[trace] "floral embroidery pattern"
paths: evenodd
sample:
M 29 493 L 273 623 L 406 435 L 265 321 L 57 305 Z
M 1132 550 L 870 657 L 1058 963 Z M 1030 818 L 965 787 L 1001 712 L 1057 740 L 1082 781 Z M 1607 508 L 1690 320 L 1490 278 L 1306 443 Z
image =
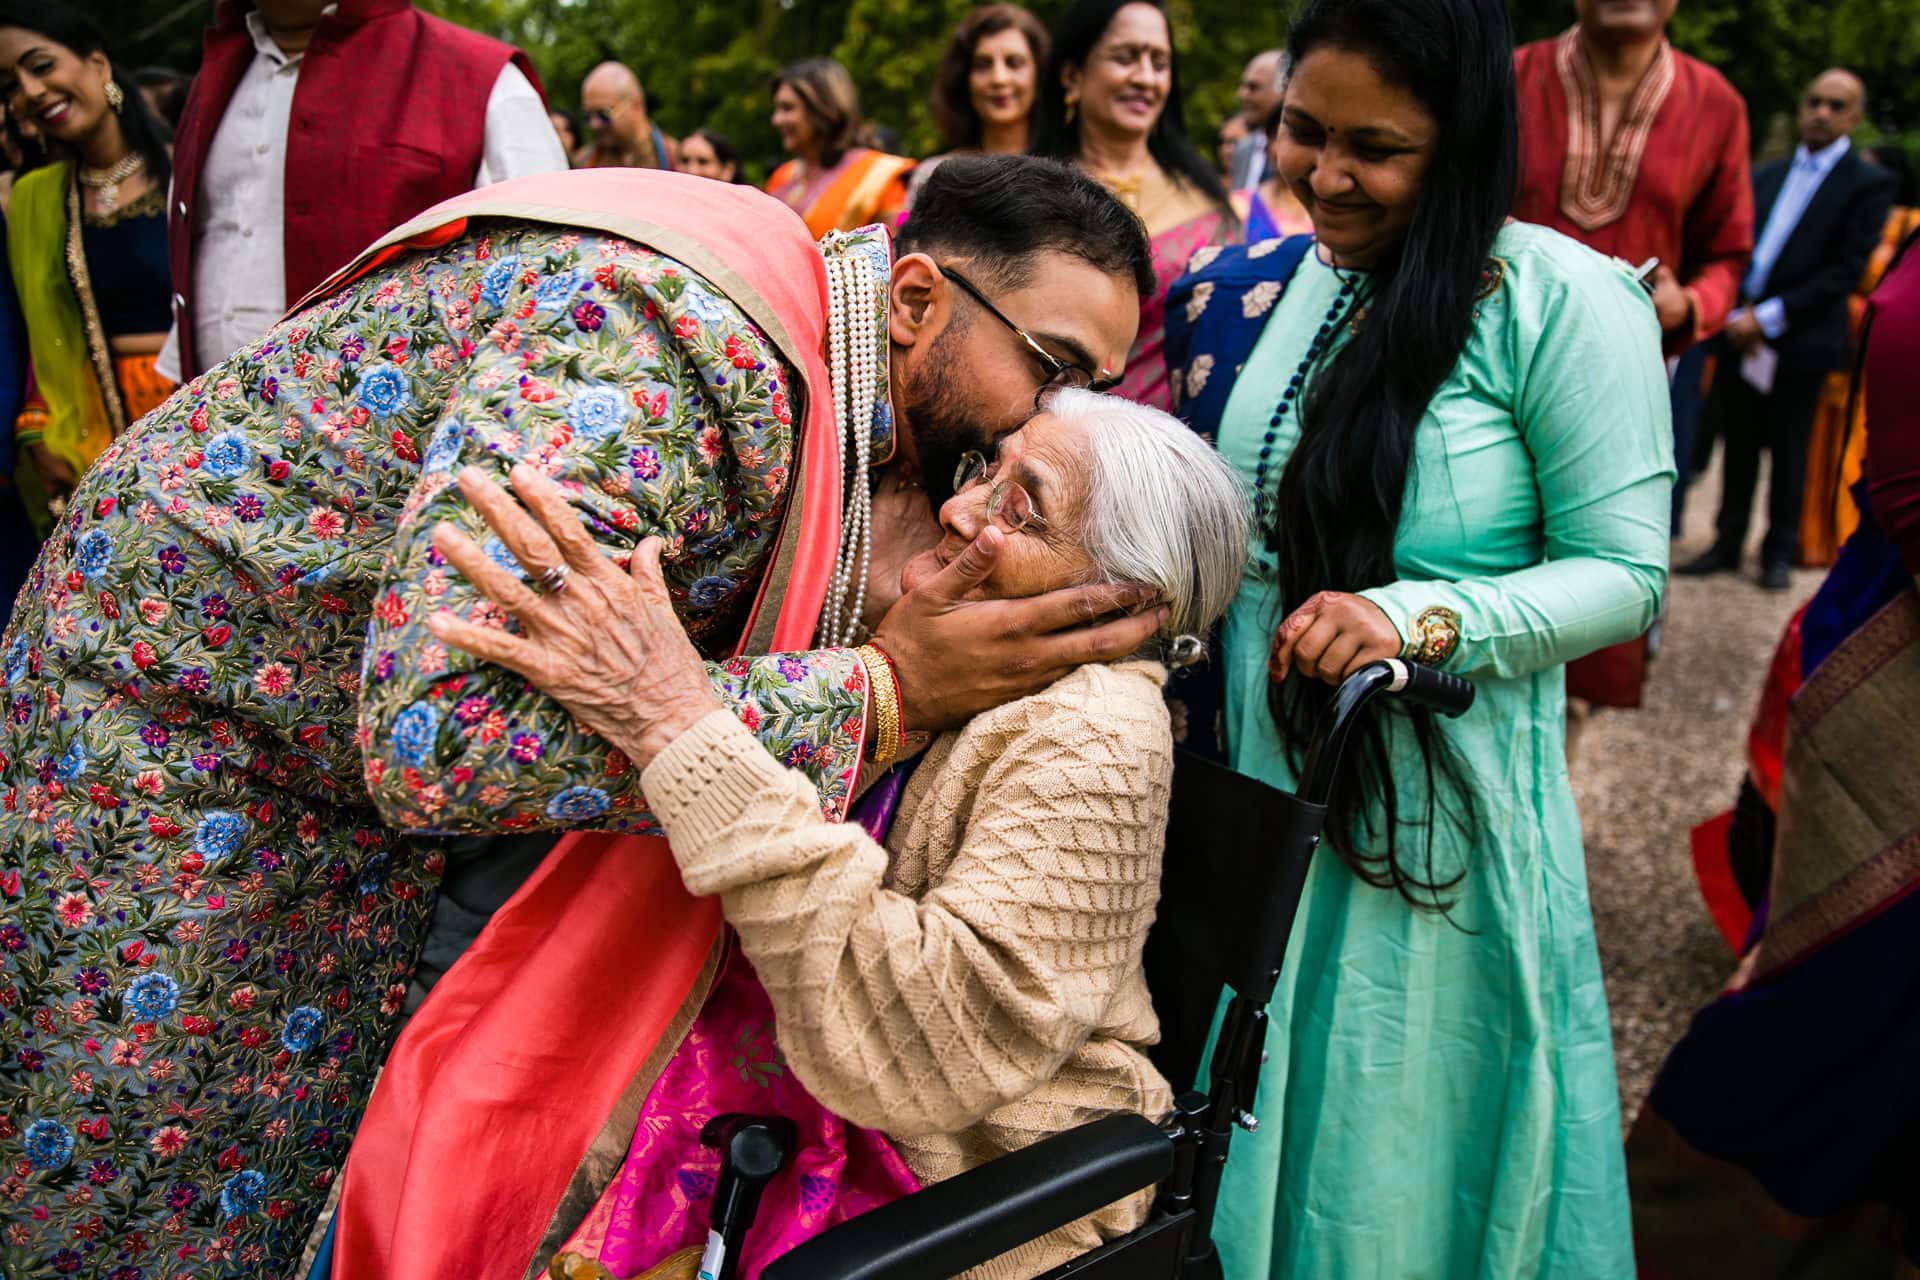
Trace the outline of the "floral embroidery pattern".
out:
M 498 225 L 378 270 L 192 382 L 116 441 L 89 472 L 39 562 L 0 653 L 0 1273 L 141 1277 L 283 1277 L 293 1270 L 387 1048 L 444 862 L 435 842 L 398 831 L 597 824 L 650 830 L 636 770 L 516 678 L 438 647 L 423 622 L 437 607 L 507 626 L 429 547 L 436 520 L 481 529 L 450 483 L 468 462 L 500 474 L 521 459 L 559 479 L 597 539 L 618 557 L 651 532 L 666 536 L 668 584 L 696 642 L 722 648 L 743 620 L 784 509 L 793 437 L 785 369 L 734 304 L 677 263 L 617 239 Z M 735 659 L 711 668 L 716 686 L 775 754 L 813 779 L 829 813 L 843 809 L 863 730 L 864 676 L 851 653 Z

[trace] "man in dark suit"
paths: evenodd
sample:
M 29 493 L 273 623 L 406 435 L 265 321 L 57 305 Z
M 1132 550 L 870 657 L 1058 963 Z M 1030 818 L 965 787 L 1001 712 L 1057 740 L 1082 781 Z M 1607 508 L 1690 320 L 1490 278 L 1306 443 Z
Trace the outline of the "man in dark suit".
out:
M 1762 229 L 1741 286 L 1741 305 L 1728 319 L 1713 396 L 1726 443 L 1725 482 L 1715 545 L 1677 572 L 1702 575 L 1738 568 L 1745 543 L 1762 448 L 1772 456 L 1767 532 L 1761 548 L 1761 586 L 1784 591 L 1798 553 L 1798 534 L 1810 427 L 1827 374 L 1846 365 L 1849 342 L 1847 301 L 1883 231 L 1896 183 L 1892 175 L 1861 159 L 1847 137 L 1863 117 L 1865 88 L 1853 73 L 1838 69 L 1825 72 L 1810 85 L 1798 116 L 1801 144 L 1792 160 L 1775 162 L 1754 172 L 1754 195 Z

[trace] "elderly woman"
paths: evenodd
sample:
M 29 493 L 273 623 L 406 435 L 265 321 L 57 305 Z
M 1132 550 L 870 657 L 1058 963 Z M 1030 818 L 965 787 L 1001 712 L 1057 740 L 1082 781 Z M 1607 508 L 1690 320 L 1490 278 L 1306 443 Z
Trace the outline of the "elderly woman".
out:
M 597 551 L 556 489 L 523 470 L 515 480 L 545 531 L 510 503 L 487 503 L 498 534 L 521 555 L 573 564 L 575 585 L 523 619 L 519 636 L 441 615 L 430 624 L 442 639 L 524 674 L 632 758 L 691 891 L 719 897 L 748 967 L 730 963 L 685 1044 L 642 1106 L 628 1160 L 566 1247 L 568 1274 L 630 1276 L 705 1238 L 705 1206 L 686 1193 L 700 1120 L 719 1111 L 777 1109 L 800 1122 L 799 1178 L 770 1188 L 747 1268 L 849 1214 L 1117 1108 L 1161 1114 L 1171 1093 L 1142 1051 L 1158 1037 L 1140 957 L 1155 910 L 1173 753 L 1161 687 L 1167 664 L 1191 661 L 1237 586 L 1249 519 L 1232 471 L 1195 435 L 1161 412 L 1088 392 L 1061 391 L 989 461 L 970 454 L 940 515 L 945 537 L 901 572 L 908 590 L 983 543 L 1004 542 L 982 594 L 1012 597 L 1101 578 L 1150 584 L 1169 610 L 1159 634 L 1132 661 L 1081 667 L 1045 690 L 982 714 L 869 786 L 862 823 L 826 823 L 808 780 L 777 762 L 707 690 L 698 656 L 670 611 L 651 541 L 622 573 Z M 1031 1277 L 1137 1224 L 1147 1203 L 1136 1197 L 997 1261 L 983 1275 Z M 450 525 L 437 542 L 454 566 L 503 603 L 516 599 L 512 576 Z M 756 1001 L 769 1005 L 778 1048 L 754 1035 Z M 881 724 L 897 723 L 889 689 L 874 693 Z

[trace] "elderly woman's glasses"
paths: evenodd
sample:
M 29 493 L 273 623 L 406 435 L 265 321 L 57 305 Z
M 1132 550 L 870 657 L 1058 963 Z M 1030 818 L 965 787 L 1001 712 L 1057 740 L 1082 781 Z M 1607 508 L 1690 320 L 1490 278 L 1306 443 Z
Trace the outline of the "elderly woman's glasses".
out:
M 1061 360 L 1046 350 L 1028 331 L 1016 324 L 1003 313 L 974 285 L 951 266 L 941 266 L 942 273 L 977 302 L 1003 325 L 1018 337 L 1042 363 L 1049 375 L 1042 388 L 1059 387 L 1105 392 L 1118 385 L 1118 379 L 1099 377 L 1084 367 Z
M 954 491 L 957 495 L 982 480 L 991 482 L 986 511 L 988 522 L 997 523 L 1009 534 L 1016 534 L 1029 529 L 1044 533 L 1051 528 L 1050 523 L 1036 511 L 1032 497 L 1020 484 L 1011 480 L 992 480 L 993 465 L 978 451 L 970 451 L 962 455 L 954 479 Z

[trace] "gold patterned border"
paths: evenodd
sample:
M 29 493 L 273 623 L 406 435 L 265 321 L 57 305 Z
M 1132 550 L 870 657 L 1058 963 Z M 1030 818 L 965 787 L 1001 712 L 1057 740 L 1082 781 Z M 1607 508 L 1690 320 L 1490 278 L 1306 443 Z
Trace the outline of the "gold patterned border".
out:
M 1796 733 L 1807 732 L 1860 684 L 1874 675 L 1903 649 L 1920 641 L 1920 592 L 1903 592 L 1830 654 L 1789 702 L 1789 721 Z
M 125 430 L 127 422 L 108 343 L 91 288 L 90 274 L 86 264 L 82 234 L 82 215 L 76 166 L 74 180 L 69 186 L 67 194 L 67 230 L 66 261 L 70 282 L 81 309 L 89 356 L 108 416 L 112 436 L 116 438 Z
M 1569 220 L 1589 233 L 1617 221 L 1627 209 L 1654 121 L 1676 80 L 1675 57 L 1665 41 L 1628 102 L 1609 147 L 1601 131 L 1599 88 L 1581 41 L 1579 26 L 1570 27 L 1559 39 L 1554 57 L 1567 105 L 1567 152 L 1562 177 L 1560 208 Z

